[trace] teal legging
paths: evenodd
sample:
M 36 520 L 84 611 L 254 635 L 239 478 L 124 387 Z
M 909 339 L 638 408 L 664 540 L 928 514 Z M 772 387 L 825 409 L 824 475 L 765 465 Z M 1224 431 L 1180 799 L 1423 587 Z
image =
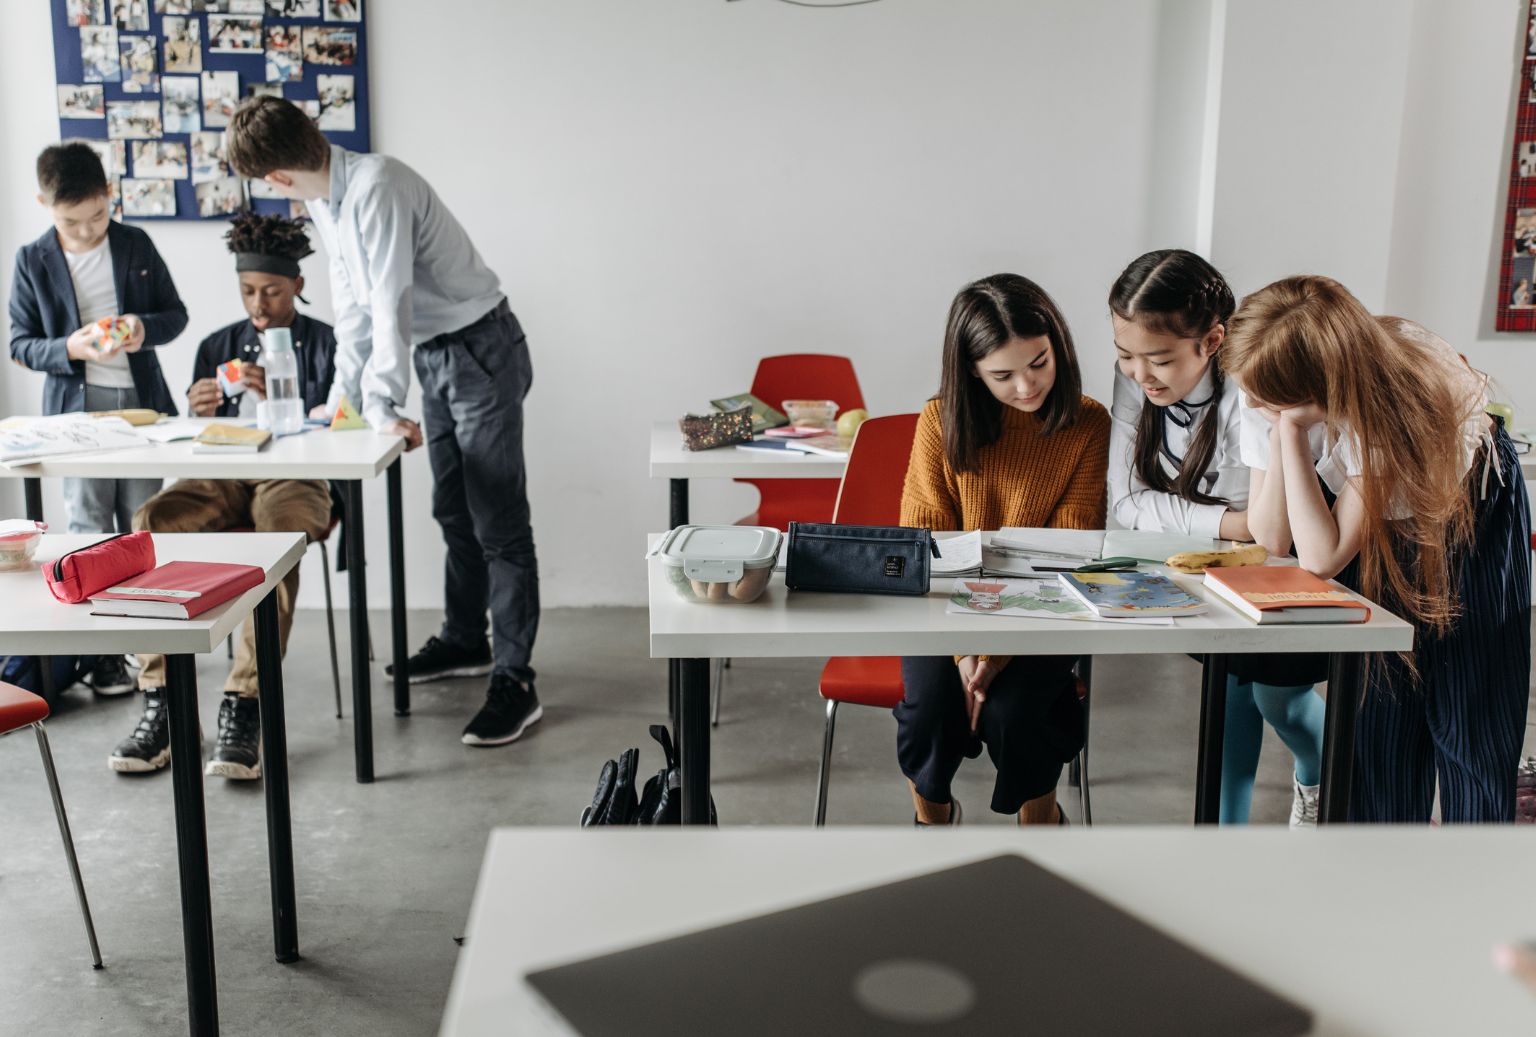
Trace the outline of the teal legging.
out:
M 1220 807 L 1220 824 L 1247 824 L 1266 720 L 1275 730 L 1295 758 L 1295 779 L 1300 785 L 1317 785 L 1320 780 L 1321 753 L 1326 709 L 1321 697 L 1313 693 L 1312 686 L 1275 686 L 1254 682 L 1240 682 L 1229 674 L 1227 686 Z

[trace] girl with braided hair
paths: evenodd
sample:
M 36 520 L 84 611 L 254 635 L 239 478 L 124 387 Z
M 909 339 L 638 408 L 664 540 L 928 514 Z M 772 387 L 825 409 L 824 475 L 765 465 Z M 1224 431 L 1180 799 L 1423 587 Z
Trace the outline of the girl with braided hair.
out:
M 1110 502 L 1117 521 L 1129 528 L 1244 541 L 1251 540 L 1247 511 L 1250 471 L 1241 454 L 1241 394 L 1225 383 L 1218 359 L 1235 306 L 1234 296 L 1221 274 L 1204 258 L 1182 249 L 1152 251 L 1131 262 L 1114 284 L 1108 297 L 1118 361 L 1113 397 L 1109 477 Z M 1291 826 L 1316 824 L 1325 707 L 1312 685 L 1326 676 L 1326 658 L 1320 655 L 1235 655 L 1229 658 L 1220 809 L 1221 824 L 1247 823 L 1266 720 L 1295 757 Z

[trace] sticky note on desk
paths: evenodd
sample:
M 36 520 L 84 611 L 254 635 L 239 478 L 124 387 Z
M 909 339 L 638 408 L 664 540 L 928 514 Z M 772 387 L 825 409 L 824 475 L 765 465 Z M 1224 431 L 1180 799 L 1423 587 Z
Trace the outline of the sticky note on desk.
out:
M 347 397 L 343 395 L 340 400 L 330 425 L 330 430 L 346 430 L 367 428 L 366 423 Z

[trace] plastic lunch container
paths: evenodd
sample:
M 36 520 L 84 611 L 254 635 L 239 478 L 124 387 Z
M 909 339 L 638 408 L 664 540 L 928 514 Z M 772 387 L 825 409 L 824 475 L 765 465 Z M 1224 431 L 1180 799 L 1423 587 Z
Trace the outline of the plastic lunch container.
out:
M 46 524 L 23 519 L 0 520 L 0 571 L 13 571 L 27 568 L 36 551 Z
M 653 551 L 666 568 L 669 581 L 680 596 L 689 601 L 712 603 L 749 603 L 758 599 L 767 588 L 777 557 L 782 536 L 781 531 L 768 527 L 683 525 L 666 534 Z
M 782 401 L 781 406 L 792 425 L 818 427 L 828 429 L 834 428 L 838 407 L 837 401 L 826 400 L 794 399 Z

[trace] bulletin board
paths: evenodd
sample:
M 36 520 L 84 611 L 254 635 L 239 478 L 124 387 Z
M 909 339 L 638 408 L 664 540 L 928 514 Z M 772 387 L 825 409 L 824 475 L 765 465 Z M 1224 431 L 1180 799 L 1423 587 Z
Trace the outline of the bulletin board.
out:
M 1506 216 L 1500 247 L 1502 257 L 1495 325 L 1497 331 L 1536 331 L 1536 2 L 1527 5 L 1524 52 L 1516 87 L 1516 128 L 1511 159 Z
M 114 216 L 130 220 L 223 218 L 242 209 L 287 213 L 294 208 L 262 182 L 236 178 L 224 157 L 224 129 L 239 101 L 262 92 L 284 97 L 306 110 L 331 142 L 354 151 L 370 151 L 364 0 L 51 0 L 60 138 L 84 140 L 100 153 L 113 191 Z

